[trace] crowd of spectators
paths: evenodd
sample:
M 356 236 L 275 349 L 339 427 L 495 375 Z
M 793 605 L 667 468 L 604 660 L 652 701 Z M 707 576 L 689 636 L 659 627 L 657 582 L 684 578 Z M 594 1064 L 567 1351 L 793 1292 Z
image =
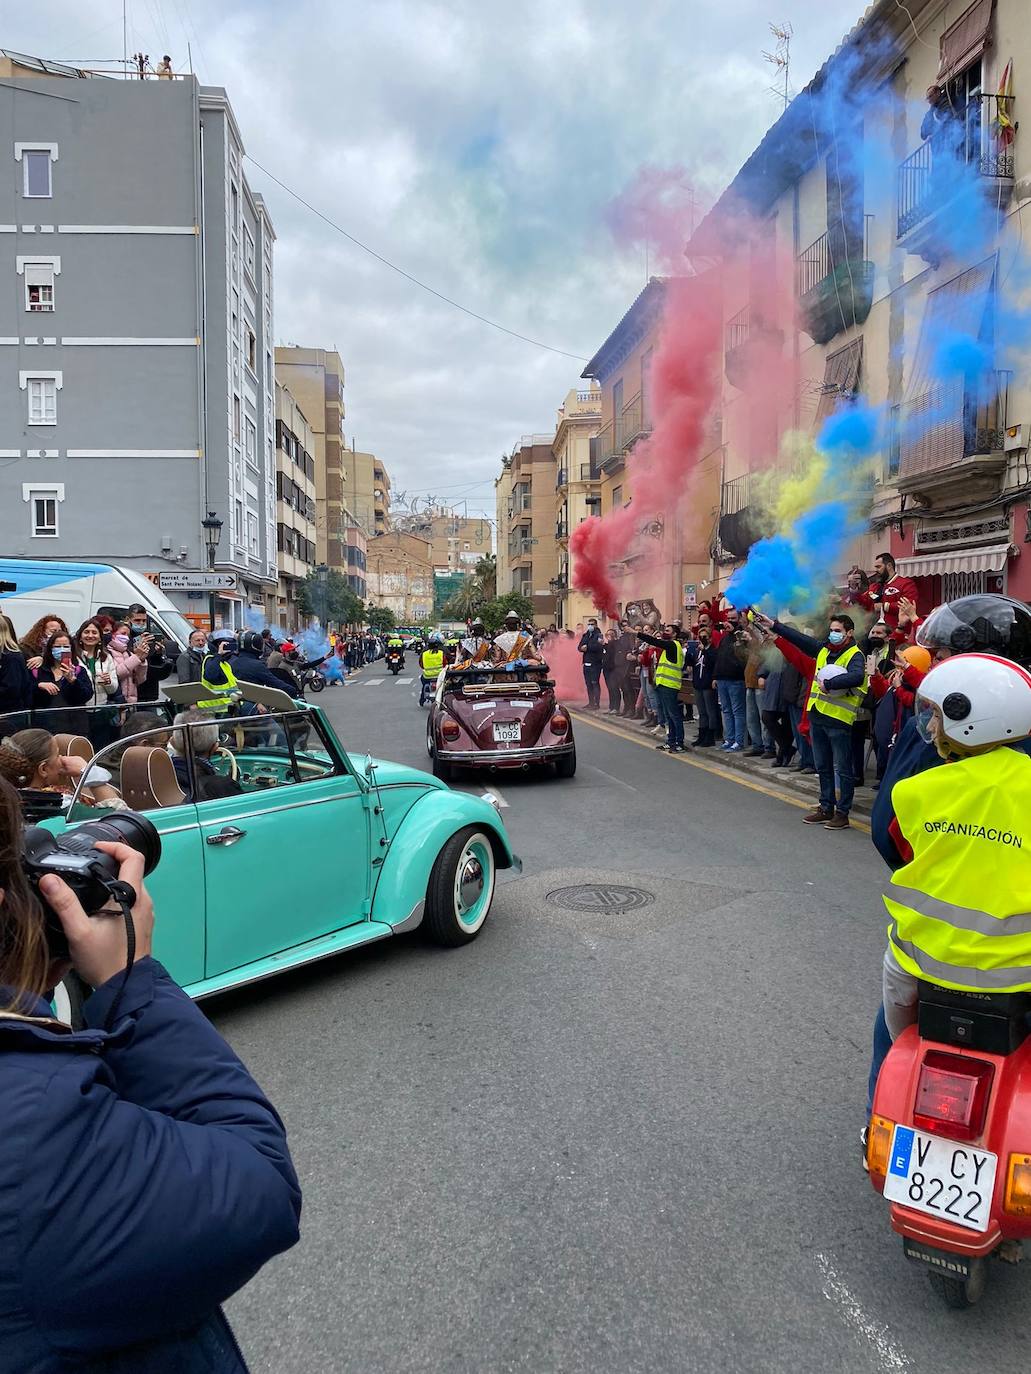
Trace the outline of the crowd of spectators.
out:
M 931 665 L 930 653 L 913 642 L 918 625 L 915 583 L 896 574 L 894 560 L 886 553 L 878 556 L 873 573 L 850 569 L 845 590 L 832 598 L 824 615 L 805 628 L 715 601 L 699 606 L 692 623 L 647 624 L 640 620 L 622 620 L 602 631 L 593 619 L 571 634 L 582 655 L 589 710 L 623 718 L 663 741 L 655 747 L 667 752 L 711 748 L 767 762 L 770 767 L 821 776 L 820 819 L 839 829 L 850 814 L 855 788 L 877 787 L 886 770 L 891 748 L 912 712 L 917 688 Z M 683 678 L 678 691 L 662 687 L 661 657 L 679 658 L 670 643 L 683 648 Z M 835 685 L 814 684 L 822 650 Z

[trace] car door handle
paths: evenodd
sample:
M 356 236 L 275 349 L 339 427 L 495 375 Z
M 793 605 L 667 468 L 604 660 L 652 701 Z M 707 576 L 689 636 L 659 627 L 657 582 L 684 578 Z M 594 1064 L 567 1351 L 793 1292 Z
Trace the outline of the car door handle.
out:
M 207 845 L 232 845 L 244 838 L 247 832 L 234 826 L 225 826 L 218 833 L 206 836 Z

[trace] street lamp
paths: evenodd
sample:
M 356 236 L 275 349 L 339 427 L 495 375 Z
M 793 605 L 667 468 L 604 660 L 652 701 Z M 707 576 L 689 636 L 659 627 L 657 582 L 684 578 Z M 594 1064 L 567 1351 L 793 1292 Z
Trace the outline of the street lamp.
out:
M 219 543 L 223 522 L 214 511 L 209 510 L 205 519 L 201 522 L 207 547 L 208 567 L 210 573 L 214 570 L 216 549 Z M 213 633 L 215 627 L 215 590 L 213 586 L 209 588 L 209 613 L 210 629 Z
M 323 632 L 328 634 L 327 618 L 328 582 L 328 565 L 321 564 L 316 567 L 316 579 L 319 589 L 319 600 L 321 611 L 321 621 Z

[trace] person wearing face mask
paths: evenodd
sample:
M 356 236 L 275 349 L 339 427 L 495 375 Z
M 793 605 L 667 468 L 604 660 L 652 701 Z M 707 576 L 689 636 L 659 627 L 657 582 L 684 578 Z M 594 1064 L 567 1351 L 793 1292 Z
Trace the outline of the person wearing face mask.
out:
M 654 746 L 663 752 L 678 753 L 686 751 L 684 736 L 684 717 L 679 695 L 682 685 L 686 656 L 685 647 L 676 637 L 672 626 L 667 625 L 662 628 L 661 638 L 651 635 L 642 630 L 637 633 L 638 639 L 658 650 L 659 654 L 654 671 L 654 683 L 667 729 L 667 742 Z
M 866 660 L 854 637 L 854 622 L 847 614 L 831 618 L 825 642 L 756 613 L 756 622 L 794 646 L 812 662 L 814 673 L 808 704 L 808 714 L 812 752 L 820 783 L 820 805 L 802 818 L 805 824 L 820 824 L 831 831 L 849 828 L 849 817 L 855 790 L 852 730 L 866 695 Z
M 70 634 L 69 626 L 57 615 L 46 615 L 39 618 L 20 641 L 20 646 L 26 660 L 27 667 L 32 670 L 41 666 L 43 649 L 47 641 L 59 632 Z
M 160 683 L 172 673 L 175 664 L 165 655 L 165 640 L 150 631 L 147 611 L 141 604 L 129 607 L 130 635 L 130 645 L 141 659 L 146 663 L 147 673 L 138 686 L 138 700 L 154 702 L 158 699 Z
M 68 634 L 57 632 L 44 646 L 40 665 L 33 673 L 36 683 L 32 699 L 32 709 L 82 706 L 93 700 L 93 684 L 86 670 L 80 663 Z
M 587 621 L 587 627 L 578 644 L 578 651 L 583 656 L 582 667 L 588 700 L 586 710 L 600 710 L 600 687 L 602 672 L 602 653 L 604 641 L 596 619 L 592 618 Z
M 177 661 L 177 676 L 179 684 L 186 684 L 201 681 L 201 671 L 207 651 L 207 635 L 205 631 L 197 629 L 190 633 L 188 648 L 179 655 Z
M 688 646 L 688 657 L 691 664 L 696 703 L 698 708 L 698 734 L 692 743 L 697 747 L 715 747 L 721 726 L 719 710 L 713 677 L 716 654 L 709 620 L 706 616 L 704 620 L 700 620 L 693 644 Z
M 145 659 L 130 648 L 130 638 L 128 626 L 124 622 L 116 625 L 109 646 L 109 650 L 114 662 L 123 699 L 127 704 L 135 704 L 138 699 L 138 691 L 140 684 L 146 680 L 147 666 Z

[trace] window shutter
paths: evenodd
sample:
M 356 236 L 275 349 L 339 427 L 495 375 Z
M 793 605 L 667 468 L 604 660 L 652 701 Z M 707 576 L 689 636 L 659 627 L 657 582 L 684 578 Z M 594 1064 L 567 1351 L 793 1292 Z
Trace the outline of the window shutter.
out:
M 54 287 L 54 267 L 48 263 L 27 263 L 24 267 L 24 278 L 26 286 Z
M 994 0 L 974 0 L 973 4 L 942 34 L 940 41 L 940 64 L 937 79 L 938 84 L 943 84 L 951 80 L 981 58 L 989 42 L 989 32 L 994 6 Z
M 817 409 L 814 423 L 817 431 L 825 420 L 845 403 L 853 399 L 858 392 L 863 352 L 863 340 L 861 336 L 825 358 L 824 382 Z

